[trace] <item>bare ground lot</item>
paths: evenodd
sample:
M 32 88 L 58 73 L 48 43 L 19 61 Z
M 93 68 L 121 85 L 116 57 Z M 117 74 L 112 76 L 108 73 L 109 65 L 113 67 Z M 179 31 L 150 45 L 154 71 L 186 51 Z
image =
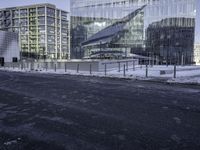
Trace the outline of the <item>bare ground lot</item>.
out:
M 0 150 L 60 150 L 64 149 L 69 150 L 200 150 L 200 86 L 171 85 L 140 81 L 102 78 L 64 75 L 52 75 L 0 72 Z

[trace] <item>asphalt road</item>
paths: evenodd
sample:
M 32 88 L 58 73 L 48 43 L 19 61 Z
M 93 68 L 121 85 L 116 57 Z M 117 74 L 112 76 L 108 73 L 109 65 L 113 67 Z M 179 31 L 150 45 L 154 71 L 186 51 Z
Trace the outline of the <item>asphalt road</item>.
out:
M 200 150 L 200 87 L 196 86 L 166 85 L 166 84 L 127 80 L 99 78 L 95 77 L 72 76 L 68 75 L 43 75 L 19 73 L 0 72 L 0 150 Z

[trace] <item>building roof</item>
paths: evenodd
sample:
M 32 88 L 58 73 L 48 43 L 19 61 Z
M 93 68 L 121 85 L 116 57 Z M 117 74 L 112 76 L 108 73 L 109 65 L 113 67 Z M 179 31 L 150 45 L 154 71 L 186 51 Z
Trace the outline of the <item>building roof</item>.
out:
M 92 36 L 82 43 L 82 46 L 86 46 L 93 45 L 96 43 L 100 43 L 102 44 L 109 43 L 112 39 L 116 35 L 120 32 L 124 31 L 126 29 L 124 28 L 127 22 L 128 22 L 138 14 L 146 5 L 142 6 L 141 8 L 137 9 L 125 17 L 113 24 L 109 26 L 98 32 Z
M 40 3 L 38 4 L 26 5 L 22 6 L 10 7 L 4 8 L 0 8 L 0 11 L 4 10 L 19 9 L 28 8 L 37 7 L 41 7 L 45 6 L 56 9 L 57 9 L 59 8 L 56 8 L 56 5 L 49 3 Z M 69 13 L 69 12 L 65 10 L 60 9 L 59 10 L 63 11 Z

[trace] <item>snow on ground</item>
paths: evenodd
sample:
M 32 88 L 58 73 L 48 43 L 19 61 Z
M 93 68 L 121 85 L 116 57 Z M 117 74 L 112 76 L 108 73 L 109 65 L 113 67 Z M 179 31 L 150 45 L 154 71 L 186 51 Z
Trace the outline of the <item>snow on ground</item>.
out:
M 183 83 L 196 84 L 200 84 L 200 76 L 198 77 L 182 77 L 174 79 L 171 79 L 167 80 L 167 82 L 172 83 Z
M 105 76 L 105 71 L 97 72 L 92 72 L 90 75 L 90 71 L 81 71 L 77 72 L 77 70 L 67 70 L 66 73 L 64 69 L 56 69 L 56 71 L 53 69 L 49 69 L 47 70 L 42 68 L 34 69 L 36 70 L 24 69 L 22 70 L 18 68 L 0 68 L 0 70 L 5 70 L 9 71 L 22 72 L 41 73 L 46 74 L 44 73 L 51 74 L 62 74 L 79 75 L 92 76 L 96 76 L 105 77 L 103 76 L 109 77 L 126 78 L 144 80 L 155 80 L 155 79 L 164 81 L 172 83 L 185 83 L 200 84 L 200 66 L 177 66 L 176 78 L 174 78 L 174 66 L 152 66 L 154 67 L 149 66 L 148 69 L 148 78 L 146 78 L 146 66 L 137 65 L 133 70 L 133 66 L 129 66 L 128 70 L 125 70 L 125 76 L 123 67 L 121 67 L 120 73 L 118 68 L 113 68 L 106 71 L 106 75 Z M 160 74 L 161 70 L 162 71 L 166 72 L 166 74 Z

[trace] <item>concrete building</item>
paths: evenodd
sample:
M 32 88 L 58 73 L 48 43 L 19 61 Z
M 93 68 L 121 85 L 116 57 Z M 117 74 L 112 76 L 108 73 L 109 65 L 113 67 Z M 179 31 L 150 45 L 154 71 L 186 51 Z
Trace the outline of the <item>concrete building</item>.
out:
M 0 9 L 0 29 L 2 30 L 15 32 L 19 33 L 19 42 L 21 50 L 21 58 L 46 59 L 67 59 L 70 57 L 70 53 L 69 48 L 70 50 L 69 33 L 69 13 L 65 11 L 56 8 L 56 6 L 51 4 L 36 4 L 38 5 L 33 5 L 16 7 Z
M 153 31 L 153 24 L 159 24 L 160 37 L 155 38 L 162 38 L 164 36 L 169 37 L 168 42 L 165 42 L 164 49 L 162 49 L 162 43 L 156 47 L 166 51 L 172 50 L 173 44 L 176 43 L 181 46 L 185 45 L 180 43 L 180 39 L 170 36 L 167 31 L 172 29 L 177 32 L 178 35 L 181 31 L 188 32 L 190 37 L 183 37 L 186 43 L 188 49 L 182 48 L 179 47 L 176 59 L 183 57 L 188 57 L 187 60 L 193 60 L 188 62 L 200 63 L 200 51 L 199 46 L 200 40 L 199 36 L 200 30 L 200 19 L 199 15 L 200 11 L 200 4 L 199 0 L 71 0 L 71 7 L 71 56 L 75 58 L 91 57 L 99 51 L 104 52 L 112 51 L 114 52 L 119 51 L 125 55 L 129 53 L 144 55 L 150 55 L 158 57 L 163 61 L 167 61 L 166 55 L 161 55 L 166 53 L 160 53 L 162 51 L 155 50 L 159 53 L 154 53 L 154 43 L 150 42 L 155 39 L 149 39 L 150 31 Z M 181 36 L 188 36 L 188 34 L 184 33 Z M 161 23 L 166 23 L 165 28 Z M 177 23 L 172 27 L 175 21 Z M 170 41 L 174 41 L 171 44 Z
M 3 63 L 10 62 L 17 62 L 19 59 L 20 50 L 19 45 L 18 34 L 13 32 L 1 31 L 0 32 L 0 66 L 2 66 L 5 64 Z

